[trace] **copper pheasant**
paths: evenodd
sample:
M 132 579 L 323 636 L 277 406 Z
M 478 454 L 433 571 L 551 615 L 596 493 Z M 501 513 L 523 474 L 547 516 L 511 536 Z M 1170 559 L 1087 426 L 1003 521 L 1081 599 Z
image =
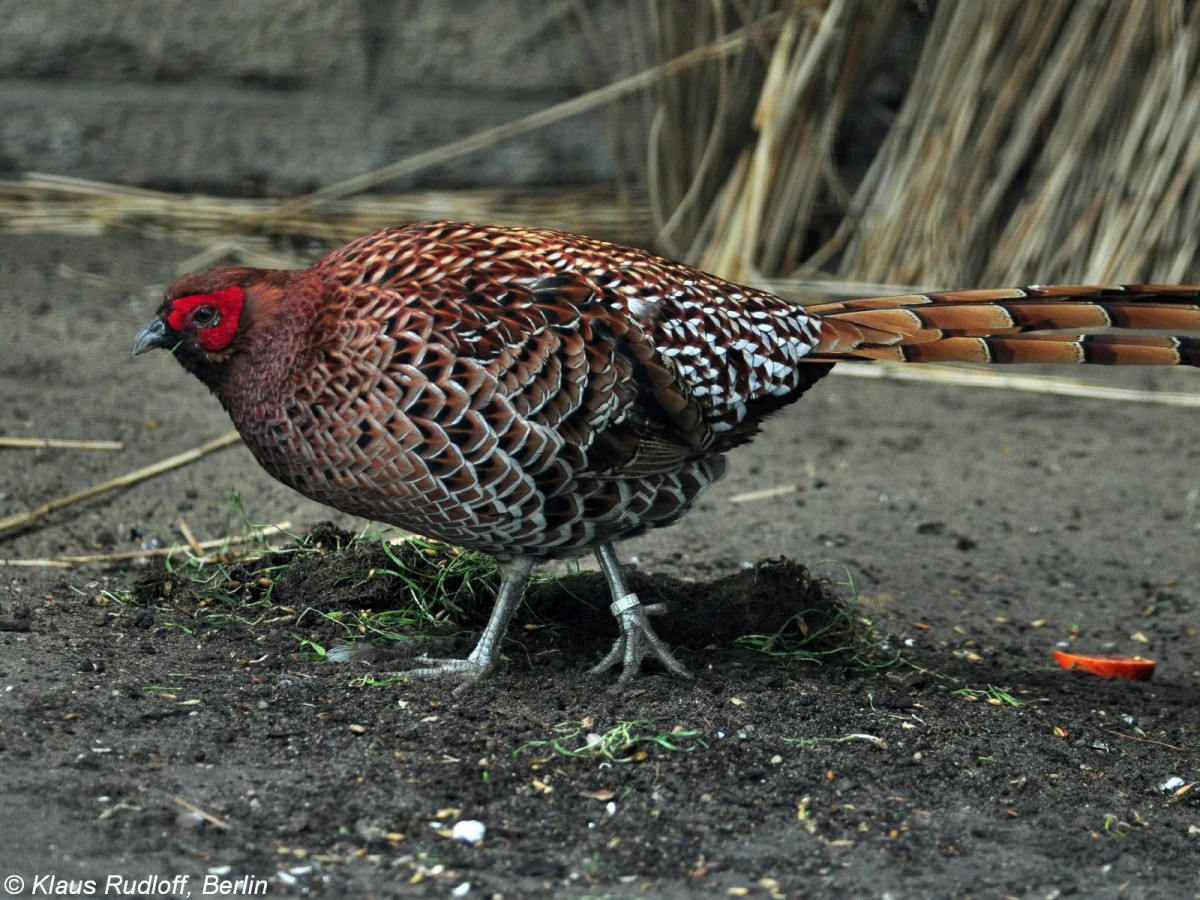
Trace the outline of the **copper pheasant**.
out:
M 1200 288 L 1173 286 L 1067 286 L 916 294 L 805 306 L 639 250 L 555 231 L 436 222 L 382 230 L 356 240 L 304 270 L 226 268 L 187 275 L 170 287 L 158 313 L 136 337 L 133 353 L 164 347 L 216 394 L 259 463 L 278 480 L 331 507 L 496 556 L 503 579 L 489 623 L 467 659 L 421 659 L 412 676 L 453 676 L 470 683 L 494 668 L 500 643 L 534 564 L 593 551 L 611 590 L 620 636 L 594 672 L 621 665 L 623 685 L 651 654 L 673 673 L 688 674 L 648 623 L 660 607 L 643 605 L 625 585 L 613 547 L 616 541 L 677 520 L 724 471 L 725 452 L 751 439 L 766 416 L 799 397 L 839 361 L 864 360 L 1200 365 L 1200 340 L 1123 332 L 1200 331 Z

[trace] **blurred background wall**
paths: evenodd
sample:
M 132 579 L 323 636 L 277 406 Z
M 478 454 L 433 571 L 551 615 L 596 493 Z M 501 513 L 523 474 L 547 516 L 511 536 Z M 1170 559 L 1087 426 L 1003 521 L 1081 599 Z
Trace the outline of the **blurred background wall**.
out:
M 0 170 L 5 176 L 35 170 L 158 188 L 282 196 L 306 191 L 581 93 L 609 74 L 588 69 L 568 0 L 397 0 L 44 0 L 0 0 Z M 433 169 L 412 180 L 443 186 L 609 181 L 615 174 L 603 115 L 540 131 L 461 165 Z M 616 43 L 616 33 L 595 39 Z

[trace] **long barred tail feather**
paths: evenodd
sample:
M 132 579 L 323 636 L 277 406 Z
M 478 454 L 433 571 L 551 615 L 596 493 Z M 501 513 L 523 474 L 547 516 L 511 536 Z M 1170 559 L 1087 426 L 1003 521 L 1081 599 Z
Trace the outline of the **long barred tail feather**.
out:
M 994 364 L 1080 364 L 1176 366 L 1181 365 L 1200 366 L 1200 340 L 1183 337 L 1159 337 L 1142 335 L 1019 334 L 983 337 L 951 337 L 928 343 L 872 350 L 867 358 L 909 362 L 968 362 Z
M 1087 286 L 1066 285 L 990 290 L 940 292 L 841 301 L 806 307 L 805 311 L 818 317 L 822 326 L 819 344 L 806 359 L 817 363 L 859 358 L 901 361 L 955 361 L 1001 364 L 1030 363 L 1137 365 L 1200 365 L 1200 340 L 1184 335 L 1159 336 L 1127 332 L 1200 332 L 1200 287 L 1167 285 Z M 1094 329 L 1097 333 L 1071 333 L 1080 329 Z

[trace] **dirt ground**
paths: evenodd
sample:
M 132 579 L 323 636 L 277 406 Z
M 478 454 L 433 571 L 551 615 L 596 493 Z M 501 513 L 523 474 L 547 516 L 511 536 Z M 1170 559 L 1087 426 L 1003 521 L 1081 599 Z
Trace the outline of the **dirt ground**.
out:
M 877 637 L 903 660 L 875 671 L 783 661 L 722 642 L 677 638 L 693 681 L 650 671 L 621 694 L 584 671 L 608 649 L 615 628 L 581 617 L 581 604 L 562 593 L 533 631 L 523 611 L 500 671 L 463 697 L 429 682 L 363 683 L 375 667 L 314 662 L 302 641 L 328 641 L 321 591 L 278 598 L 255 618 L 224 619 L 159 598 L 117 601 L 151 570 L 142 563 L 0 570 L 0 878 L 11 895 L 119 895 L 539 896 L 1200 897 L 1200 757 L 1199 449 L 1195 410 L 946 386 L 882 383 L 832 375 L 734 456 L 730 474 L 684 522 L 621 547 L 640 572 L 706 582 L 760 561 L 784 555 L 835 581 L 851 572 Z M 157 305 L 147 286 L 168 281 L 190 250 L 142 238 L 8 237 L 0 251 L 0 431 L 6 436 L 121 440 L 122 451 L 0 450 L 0 516 L 10 515 L 201 444 L 230 428 L 216 401 L 165 354 L 129 359 L 130 340 Z M 0 558 L 28 560 L 177 543 L 181 516 L 201 540 L 240 530 L 231 490 L 255 522 L 291 521 L 297 533 L 326 518 L 355 531 L 365 526 L 300 499 L 262 474 L 240 445 L 164 475 L 56 512 L 20 533 L 0 536 Z M 1107 680 L 1056 668 L 1050 654 L 1063 642 L 1081 651 L 1146 655 L 1159 663 L 1153 682 Z M 1122 386 L 1200 392 L 1194 371 L 1085 372 L 1087 377 Z M 640 739 L 602 756 L 557 751 L 625 725 Z M 458 820 L 482 821 L 486 837 L 475 845 L 449 837 Z M 795 491 L 745 501 L 743 494 L 794 484 Z M 702 616 L 683 602 L 670 615 L 689 624 Z

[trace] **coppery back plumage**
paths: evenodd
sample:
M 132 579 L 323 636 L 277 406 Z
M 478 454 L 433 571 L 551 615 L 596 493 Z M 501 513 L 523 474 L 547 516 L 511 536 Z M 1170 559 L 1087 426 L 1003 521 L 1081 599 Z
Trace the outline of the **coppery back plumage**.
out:
M 311 269 L 323 290 L 310 330 L 313 338 L 277 399 L 241 404 L 236 387 L 223 399 L 263 467 L 298 491 L 334 507 L 500 556 L 566 556 L 673 521 L 724 471 L 721 452 L 749 438 L 764 415 L 810 386 L 828 367 L 798 365 L 799 357 L 815 343 L 815 327 L 790 304 L 766 293 L 739 288 L 642 252 L 553 232 L 433 223 L 377 232 L 336 251 Z

